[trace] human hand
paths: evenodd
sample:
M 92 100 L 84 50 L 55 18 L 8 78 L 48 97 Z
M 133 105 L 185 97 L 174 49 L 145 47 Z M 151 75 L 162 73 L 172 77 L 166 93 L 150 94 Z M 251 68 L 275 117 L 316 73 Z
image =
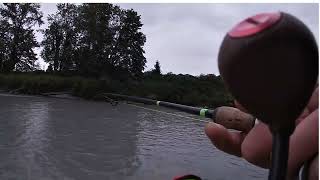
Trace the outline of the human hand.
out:
M 242 157 L 251 163 L 264 168 L 269 168 L 271 158 L 272 142 L 272 135 L 267 125 L 261 122 L 246 132 L 240 132 L 230 131 L 221 125 L 214 123 L 208 123 L 205 128 L 205 132 L 214 145 L 219 149 L 227 153 L 241 157 Z M 313 93 L 307 106 L 296 122 L 296 128 L 290 138 L 290 142 L 288 162 L 287 179 L 292 179 L 296 178 L 302 165 L 306 162 L 311 160 L 311 163 L 309 173 L 309 179 L 318 178 L 318 111 L 318 86 Z M 236 103 L 237 108 L 245 112 L 246 111 L 240 104 Z

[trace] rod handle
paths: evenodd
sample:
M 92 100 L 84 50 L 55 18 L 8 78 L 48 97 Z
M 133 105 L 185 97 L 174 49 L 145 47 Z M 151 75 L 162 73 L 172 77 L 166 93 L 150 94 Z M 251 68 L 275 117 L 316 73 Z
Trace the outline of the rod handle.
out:
M 224 106 L 215 109 L 215 112 L 213 116 L 213 122 L 217 123 L 222 125 L 228 129 L 233 129 L 245 132 L 247 132 L 251 130 L 255 124 L 255 120 L 256 118 L 251 115 L 247 113 L 243 112 L 236 108 Z

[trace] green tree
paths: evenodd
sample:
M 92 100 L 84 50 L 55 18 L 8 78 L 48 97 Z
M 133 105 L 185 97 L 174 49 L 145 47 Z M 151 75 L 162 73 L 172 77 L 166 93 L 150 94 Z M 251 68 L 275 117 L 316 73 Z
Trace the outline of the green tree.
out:
M 74 4 L 70 4 L 64 3 L 66 4 L 59 4 L 57 5 L 58 11 L 58 16 L 60 17 L 62 30 L 63 31 L 62 54 L 60 69 L 63 71 L 68 71 L 74 69 L 76 59 L 75 58 L 75 52 L 77 48 L 78 44 L 78 33 L 75 26 L 77 17 L 78 17 L 78 10 L 76 5 Z
M 143 75 L 143 71 L 145 67 L 146 59 L 144 56 L 145 51 L 143 49 L 144 43 L 146 42 L 146 38 L 144 34 L 140 31 L 142 26 L 141 19 L 139 15 L 132 9 L 123 11 L 121 18 L 121 21 L 118 34 L 117 43 L 117 50 L 120 68 L 121 67 L 128 70 L 133 77 L 139 78 Z
M 140 30 L 142 26 L 139 15 L 134 10 L 124 10 L 117 6 L 110 4 L 95 4 L 85 3 L 77 6 L 70 4 L 57 4 L 58 12 L 49 17 L 49 27 L 44 31 L 45 37 L 42 43 L 44 47 L 42 53 L 42 57 L 48 62 L 53 65 L 53 70 L 57 71 L 74 69 L 84 75 L 98 76 L 111 75 L 111 76 L 125 78 L 129 76 L 138 78 L 142 76 L 142 71 L 144 70 L 146 61 L 144 54 L 143 46 L 146 40 L 145 35 Z
M 44 60 L 52 65 L 52 71 L 68 71 L 73 69 L 76 64 L 76 58 L 75 58 L 77 47 L 78 39 L 78 35 L 77 31 L 75 27 L 76 19 L 78 14 L 77 10 L 77 6 L 73 4 L 57 4 L 57 8 L 58 10 L 56 14 L 49 15 L 48 20 L 49 24 L 48 28 L 43 31 L 44 35 L 44 39 L 41 44 L 43 48 L 41 55 Z
M 4 69 L 4 63 L 9 60 L 8 54 L 9 56 L 9 50 L 8 48 L 10 39 L 8 33 L 7 34 L 9 25 L 7 21 L 1 20 L 0 21 L 0 72 L 6 71 Z
M 122 22 L 124 14 L 124 10 L 122 9 L 118 6 L 113 6 L 112 9 L 112 14 L 109 25 L 110 31 L 111 31 L 113 35 L 112 44 L 110 51 L 110 63 L 112 68 L 113 69 L 109 70 L 111 75 L 116 75 L 117 77 L 121 76 L 126 77 L 130 77 L 129 73 L 128 68 L 125 64 L 124 66 L 121 49 L 120 33 L 121 27 L 123 23 Z
M 78 29 L 81 37 L 79 45 L 80 45 L 79 57 L 80 63 L 80 70 L 83 72 L 95 75 L 101 75 L 106 69 L 110 69 L 111 63 L 111 48 L 113 44 L 113 34 L 110 27 L 110 21 L 111 21 L 113 5 L 111 4 L 95 4 L 85 3 L 87 4 L 82 4 L 79 8 Z
M 0 12 L 2 21 L 6 22 L 7 28 L 0 28 L 2 34 L 4 33 L 6 37 L 8 37 L 7 51 L 8 59 L 3 61 L 2 68 L 6 72 L 14 70 L 19 71 L 28 71 L 33 70 L 34 66 L 34 62 L 37 60 L 36 55 L 32 49 L 36 47 L 39 47 L 39 45 L 35 38 L 34 29 L 33 29 L 36 24 L 40 25 L 43 23 L 42 18 L 42 12 L 39 10 L 40 6 L 39 4 L 29 3 L 4 3 L 0 8 Z M 6 29 L 6 32 L 3 31 Z
M 44 38 L 41 44 L 43 46 L 43 50 L 41 52 L 41 56 L 44 60 L 46 62 L 50 64 L 51 70 L 52 71 L 59 71 L 60 69 L 62 50 L 62 44 L 63 34 L 61 30 L 61 27 L 59 23 L 53 16 L 49 16 L 48 19 L 49 24 L 48 29 L 43 30 L 44 34 Z
M 161 73 L 160 65 L 159 61 L 155 61 L 157 62 L 155 63 L 153 73 L 160 75 Z

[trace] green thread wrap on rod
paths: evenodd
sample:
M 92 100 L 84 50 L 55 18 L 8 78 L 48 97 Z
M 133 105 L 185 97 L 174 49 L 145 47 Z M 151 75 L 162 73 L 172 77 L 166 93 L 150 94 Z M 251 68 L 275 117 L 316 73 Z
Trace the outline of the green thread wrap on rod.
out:
M 200 115 L 202 117 L 206 117 L 206 112 L 209 110 L 207 109 L 201 109 L 200 112 L 199 116 Z
M 172 103 L 163 101 L 159 101 L 150 99 L 133 96 L 121 95 L 122 94 L 104 93 L 101 95 L 105 96 L 109 96 L 112 98 L 123 99 L 127 101 L 132 101 L 134 102 L 160 106 L 174 109 L 185 112 L 193 114 L 203 116 L 201 117 L 213 118 L 214 120 L 216 111 L 203 108 L 195 107 L 179 104 Z

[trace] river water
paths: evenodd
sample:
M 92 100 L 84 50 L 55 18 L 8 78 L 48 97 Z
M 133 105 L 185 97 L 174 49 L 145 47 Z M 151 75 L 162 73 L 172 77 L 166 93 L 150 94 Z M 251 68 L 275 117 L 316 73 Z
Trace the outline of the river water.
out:
M 121 103 L 115 107 L 107 103 L 65 99 L 0 94 L 0 179 L 21 180 L 99 180 L 145 179 L 150 180 L 171 180 L 175 175 L 194 174 L 209 180 L 232 180 L 267 179 L 267 171 L 256 167 L 237 157 L 226 154 L 216 149 L 206 137 L 203 130 L 205 123 L 182 117 L 178 117 Z M 178 114 L 185 116 L 189 115 L 162 108 L 150 106 L 145 107 Z

